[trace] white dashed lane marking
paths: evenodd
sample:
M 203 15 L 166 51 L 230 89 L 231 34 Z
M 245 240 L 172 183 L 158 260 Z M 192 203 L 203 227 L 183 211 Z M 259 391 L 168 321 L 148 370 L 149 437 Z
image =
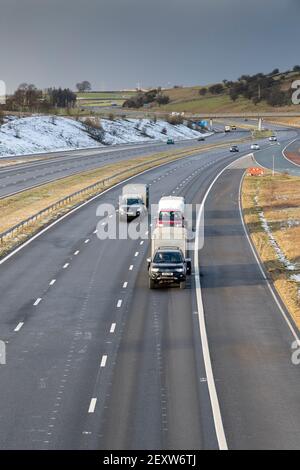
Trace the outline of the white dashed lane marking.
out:
M 42 299 L 43 298 L 38 298 L 34 303 L 33 305 L 36 306 L 38 306 Z
M 55 284 L 56 280 L 57 279 L 53 279 L 49 284 L 51 286 L 53 286 Z
M 17 332 L 21 329 L 24 324 L 24 322 L 20 322 L 14 330 L 16 332 Z
M 90 413 L 94 413 L 96 407 L 97 399 L 98 398 L 92 398 L 90 404 L 88 412 Z
M 122 299 L 119 299 L 117 303 L 117 308 L 120 308 L 122 305 Z
M 128 282 L 124 282 L 123 287 L 123 288 L 127 288 L 128 284 Z
M 107 355 L 103 355 L 101 361 L 100 367 L 104 368 L 106 365 L 107 359 Z
M 66 263 L 63 267 L 63 269 L 65 269 L 69 267 L 69 263 Z
M 110 333 L 114 333 L 115 332 L 116 324 L 117 323 L 112 323 L 110 330 Z

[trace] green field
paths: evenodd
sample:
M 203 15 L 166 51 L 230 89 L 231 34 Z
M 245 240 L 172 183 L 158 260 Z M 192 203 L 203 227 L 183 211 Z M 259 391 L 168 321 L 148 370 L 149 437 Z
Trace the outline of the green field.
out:
M 241 97 L 234 101 L 232 101 L 227 92 L 220 95 L 207 95 L 203 97 L 199 95 L 199 87 L 195 88 L 184 88 L 179 91 L 181 92 L 176 94 L 177 90 L 165 90 L 164 93 L 170 97 L 170 103 L 159 107 L 153 108 L 160 111 L 173 112 L 199 113 L 208 112 L 208 113 L 215 112 L 227 112 L 225 113 L 238 112 L 242 113 L 245 112 L 274 111 L 277 109 L 269 106 L 263 102 L 256 105 L 251 101 Z M 294 108 L 299 112 L 299 107 L 295 106 L 277 108 L 281 111 L 290 110 Z
M 77 99 L 92 100 L 124 100 L 128 99 L 136 93 L 135 91 L 122 91 L 102 92 L 97 91 L 93 92 L 77 93 Z
M 102 100 L 92 100 L 88 99 L 90 100 L 86 100 L 78 101 L 77 104 L 79 105 L 93 107 L 108 107 L 113 105 L 111 104 L 115 104 L 119 106 L 122 106 L 125 100 L 113 100 L 113 101 L 108 99 L 104 101 Z
M 121 106 L 123 105 L 124 101 L 128 99 L 137 93 L 134 91 L 90 91 L 92 92 L 77 93 L 77 106 L 88 107 L 97 107 L 101 108 L 106 107 L 110 107 L 114 104 Z

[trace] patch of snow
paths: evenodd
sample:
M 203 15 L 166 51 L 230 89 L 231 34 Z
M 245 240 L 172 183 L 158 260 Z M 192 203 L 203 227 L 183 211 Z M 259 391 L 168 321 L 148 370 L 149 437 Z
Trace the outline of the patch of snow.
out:
M 299 268 L 297 266 L 289 261 L 277 243 L 273 235 L 270 227 L 265 217 L 263 212 L 259 212 L 259 219 L 260 217 L 261 224 L 265 231 L 268 235 L 270 242 L 274 249 L 280 262 L 284 265 L 287 270 L 291 271 L 295 271 Z
M 208 136 L 212 133 L 203 134 L 184 125 L 172 125 L 167 122 L 160 120 L 156 122 L 146 119 L 116 119 L 113 121 L 106 119 L 101 119 L 101 125 L 104 131 L 103 143 L 101 143 L 94 139 L 87 133 L 84 123 L 70 119 L 61 117 L 43 116 L 32 116 L 23 118 L 9 117 L 8 121 L 0 127 L 0 156 L 12 156 L 64 150 L 69 150 L 81 148 L 103 147 L 103 144 L 107 145 L 111 145 L 152 141 L 150 140 L 166 142 L 169 137 L 177 141 L 189 139 L 195 139 L 201 135 Z M 166 134 L 161 133 L 165 130 Z
M 270 242 L 276 253 L 278 259 L 284 266 L 288 271 L 299 271 L 300 267 L 296 264 L 291 262 L 285 255 L 276 241 L 272 233 L 272 231 L 268 222 L 266 219 L 263 211 L 259 211 L 259 217 L 262 226 L 269 238 Z M 300 284 L 300 274 L 290 274 L 290 279 Z M 258 197 L 257 194 L 254 199 L 257 207 L 258 205 Z M 298 221 L 290 220 L 289 219 L 288 223 L 295 222 L 299 225 Z M 300 289 L 299 292 L 300 294 Z

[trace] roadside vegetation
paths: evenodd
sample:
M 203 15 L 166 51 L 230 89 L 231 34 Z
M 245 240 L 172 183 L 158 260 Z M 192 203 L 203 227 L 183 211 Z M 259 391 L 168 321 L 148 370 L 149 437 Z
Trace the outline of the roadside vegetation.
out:
M 273 111 L 279 108 L 281 111 L 298 110 L 298 107 L 291 102 L 292 92 L 291 85 L 293 81 L 300 79 L 300 67 L 296 65 L 292 71 L 281 72 L 277 69 L 273 70 L 270 74 L 259 73 L 252 76 L 248 75 L 243 75 L 236 81 L 223 80 L 223 82 L 207 86 L 183 87 L 177 86 L 172 89 L 163 90 L 164 94 L 169 97 L 169 103 L 152 109 L 158 109 L 169 112 L 203 113 L 204 112 L 244 112 Z
M 275 287 L 283 300 L 296 324 L 300 329 L 300 177 L 293 177 L 286 175 L 278 174 L 274 177 L 269 173 L 262 177 L 256 177 L 246 176 L 243 185 L 242 202 L 245 221 L 247 225 L 253 242 L 265 266 L 267 272 L 272 279 Z

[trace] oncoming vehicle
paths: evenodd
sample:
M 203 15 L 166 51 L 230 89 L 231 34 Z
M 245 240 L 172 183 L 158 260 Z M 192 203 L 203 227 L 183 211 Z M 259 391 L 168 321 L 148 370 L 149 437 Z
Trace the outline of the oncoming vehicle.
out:
M 274 134 L 273 136 L 270 136 L 269 139 L 270 142 L 277 142 L 277 138 Z
M 149 206 L 149 186 L 145 184 L 128 184 L 123 187 L 122 194 L 119 205 L 119 210 L 120 218 L 126 218 L 128 221 L 146 213 L 146 211 Z
M 251 150 L 260 150 L 260 146 L 257 144 L 252 144 L 251 146 Z
M 174 139 L 170 138 L 167 140 L 167 144 L 174 144 Z
M 232 153 L 239 152 L 239 147 L 236 145 L 234 145 L 230 147 L 230 152 Z
M 201 135 L 198 139 L 198 141 L 205 141 L 205 138 L 202 136 Z
M 237 129 L 236 125 L 232 125 L 231 128 L 232 131 L 236 131 Z

